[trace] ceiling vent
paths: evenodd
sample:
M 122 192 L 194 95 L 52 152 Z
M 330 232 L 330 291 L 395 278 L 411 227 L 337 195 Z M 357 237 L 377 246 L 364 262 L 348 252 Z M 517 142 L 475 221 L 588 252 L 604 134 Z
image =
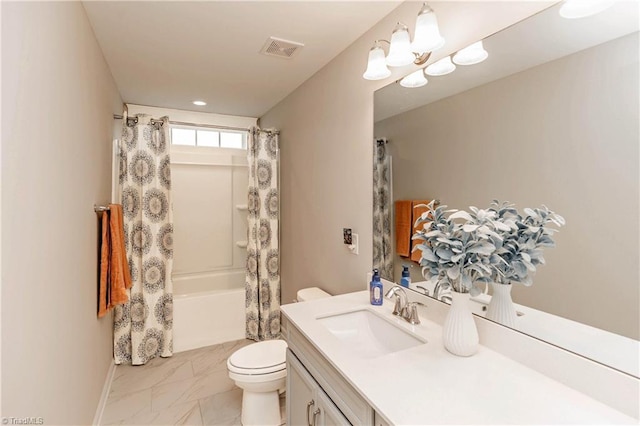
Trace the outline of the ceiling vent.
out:
M 275 37 L 270 37 L 266 42 L 260 52 L 261 53 L 270 56 L 274 56 L 287 59 L 290 59 L 296 55 L 304 46 L 304 44 L 277 38 Z

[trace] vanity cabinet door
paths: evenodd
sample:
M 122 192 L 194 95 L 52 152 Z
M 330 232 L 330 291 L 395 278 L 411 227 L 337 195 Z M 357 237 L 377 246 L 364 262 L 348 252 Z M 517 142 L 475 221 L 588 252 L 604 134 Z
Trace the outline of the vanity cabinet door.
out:
M 286 401 L 287 421 L 287 425 L 292 426 L 299 426 L 352 425 L 350 423 L 290 350 L 287 350 L 287 397 Z
M 375 426 L 392 426 L 388 423 L 387 423 L 376 411 L 375 416 Z
M 316 421 L 312 422 L 312 426 L 350 426 L 351 424 L 321 388 L 318 387 L 316 395 L 319 405 L 319 413 L 312 419 Z M 314 416 L 316 412 L 314 409 Z
M 313 413 L 318 407 L 318 402 L 314 398 L 314 391 L 318 386 L 317 384 L 295 357 L 290 350 L 287 350 L 287 380 L 286 407 L 287 425 L 294 426 L 310 426 L 311 424 Z

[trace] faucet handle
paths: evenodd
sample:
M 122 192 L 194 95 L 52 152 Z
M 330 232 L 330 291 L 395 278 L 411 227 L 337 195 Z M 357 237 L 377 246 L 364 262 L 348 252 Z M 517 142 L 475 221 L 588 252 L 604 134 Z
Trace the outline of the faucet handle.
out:
M 407 304 L 406 309 L 406 320 L 411 324 L 415 325 L 420 324 L 420 321 L 417 310 L 417 305 L 419 304 L 425 306 L 421 303 L 417 302 L 411 302 Z
M 402 287 L 397 285 L 395 285 L 385 294 L 385 298 L 390 299 L 395 296 L 395 303 L 394 308 L 393 315 L 404 316 L 407 300 L 407 296 Z
M 393 315 L 403 316 L 402 315 L 403 311 L 407 308 L 403 306 L 402 307 L 402 302 L 400 298 L 401 297 L 396 297 L 394 306 Z
M 429 296 L 429 290 L 426 288 L 422 286 L 418 285 L 416 287 L 417 289 L 422 290 L 422 291 L 424 295 Z

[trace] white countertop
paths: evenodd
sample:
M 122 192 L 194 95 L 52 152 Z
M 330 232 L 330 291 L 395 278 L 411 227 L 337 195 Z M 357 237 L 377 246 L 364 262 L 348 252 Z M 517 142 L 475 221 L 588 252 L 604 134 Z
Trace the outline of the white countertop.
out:
M 606 405 L 483 346 L 476 355 L 468 358 L 454 356 L 443 348 L 441 326 L 429 320 L 424 309 L 419 309 L 421 324 L 413 326 L 401 319 L 391 315 L 393 304 L 386 300 L 382 307 L 370 306 L 368 291 L 363 291 L 328 298 L 282 306 L 282 311 L 289 320 L 372 406 L 380 414 L 390 423 L 398 425 L 449 424 L 638 424 L 638 420 L 613 409 Z M 382 313 L 401 327 L 425 339 L 428 343 L 390 354 L 366 359 L 355 356 L 350 348 L 335 337 L 315 318 L 364 308 Z
M 515 309 L 523 315 L 517 317 L 514 329 L 598 362 L 612 367 L 636 377 L 640 377 L 640 342 L 623 336 L 522 305 L 514 303 Z M 416 287 L 421 286 L 433 294 L 433 284 L 427 280 L 410 284 L 412 290 L 422 293 Z M 470 299 L 475 302 L 487 306 L 491 300 L 491 295 L 481 294 Z M 483 317 L 487 312 L 482 312 L 479 305 L 473 312 Z

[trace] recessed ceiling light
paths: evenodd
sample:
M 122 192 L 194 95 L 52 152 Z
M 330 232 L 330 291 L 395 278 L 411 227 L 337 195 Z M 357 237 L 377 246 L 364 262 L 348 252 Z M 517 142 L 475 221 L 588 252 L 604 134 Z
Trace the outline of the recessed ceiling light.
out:
M 197 100 L 192 102 L 194 103 L 193 104 L 197 106 L 203 106 L 207 105 L 207 103 L 203 101 Z

